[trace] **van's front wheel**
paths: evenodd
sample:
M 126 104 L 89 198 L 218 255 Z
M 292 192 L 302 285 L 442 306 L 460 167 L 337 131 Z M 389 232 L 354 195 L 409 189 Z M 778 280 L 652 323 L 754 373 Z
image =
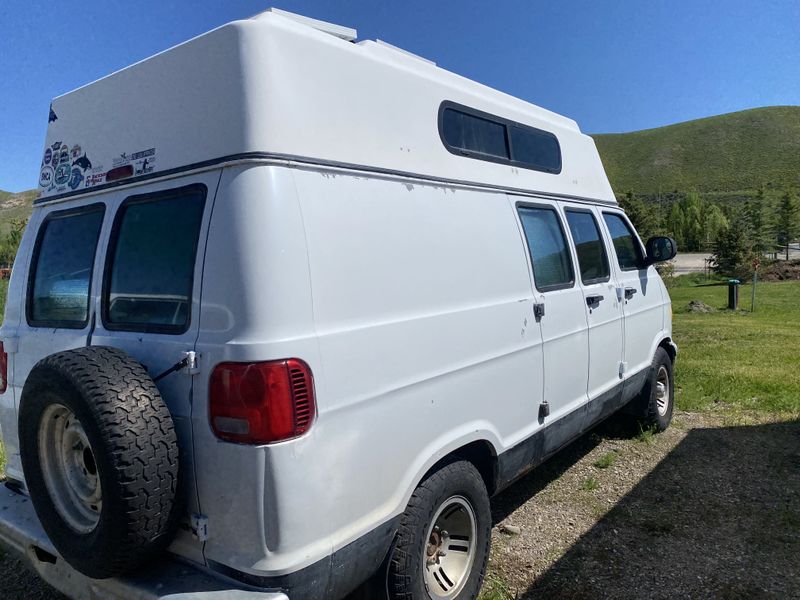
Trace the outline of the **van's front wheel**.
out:
M 388 569 L 388 592 L 391 600 L 470 600 L 476 598 L 483 580 L 489 553 L 491 526 L 491 518 L 488 494 L 481 476 L 471 463 L 459 461 L 447 464 L 426 478 L 413 493 L 402 519 Z
M 659 432 L 665 431 L 671 423 L 674 405 L 674 377 L 672 360 L 664 348 L 659 347 L 656 351 L 650 370 L 647 381 L 641 393 L 641 399 L 644 404 L 644 414 L 640 421 L 641 427 L 654 429 Z

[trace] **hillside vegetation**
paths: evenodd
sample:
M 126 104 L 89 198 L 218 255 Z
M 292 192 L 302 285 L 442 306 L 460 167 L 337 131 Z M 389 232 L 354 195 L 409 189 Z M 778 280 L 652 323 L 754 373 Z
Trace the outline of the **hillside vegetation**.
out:
M 800 106 L 759 108 L 706 118 L 663 127 L 621 134 L 599 134 L 593 136 L 614 190 L 619 194 L 629 191 L 639 194 L 656 194 L 680 190 L 722 194 L 761 187 L 779 189 L 800 188 Z
M 11 228 L 12 223 L 16 220 L 26 219 L 30 216 L 32 208 L 32 204 L 39 191 L 34 190 L 18 193 L 11 193 L 0 190 L 0 236 L 6 235 Z

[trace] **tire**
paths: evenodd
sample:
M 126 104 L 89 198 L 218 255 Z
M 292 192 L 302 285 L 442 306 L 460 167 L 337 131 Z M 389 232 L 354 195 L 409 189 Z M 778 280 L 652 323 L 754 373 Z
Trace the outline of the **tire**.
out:
M 401 519 L 396 541 L 389 559 L 387 585 L 390 600 L 473 600 L 477 597 L 485 574 L 491 539 L 491 516 L 488 494 L 482 478 L 474 466 L 465 460 L 446 464 L 426 478 L 415 490 Z M 463 535 L 471 514 L 474 519 L 474 532 L 471 536 Z M 448 554 L 429 558 L 436 547 L 443 550 Z M 465 568 L 459 569 L 457 559 L 462 559 Z
M 658 432 L 663 432 L 668 428 L 671 422 L 674 408 L 674 382 L 673 363 L 669 355 L 664 348 L 659 347 L 656 351 L 647 379 L 640 396 L 643 407 L 643 415 L 640 419 L 641 428 L 654 429 Z
M 120 350 L 107 347 L 86 347 L 53 354 L 38 362 L 30 372 L 22 392 L 19 421 L 21 456 L 26 482 L 33 505 L 43 527 L 59 554 L 74 568 L 85 575 L 98 579 L 118 576 L 133 570 L 166 546 L 174 531 L 179 463 L 177 440 L 171 416 L 154 383 L 142 365 Z

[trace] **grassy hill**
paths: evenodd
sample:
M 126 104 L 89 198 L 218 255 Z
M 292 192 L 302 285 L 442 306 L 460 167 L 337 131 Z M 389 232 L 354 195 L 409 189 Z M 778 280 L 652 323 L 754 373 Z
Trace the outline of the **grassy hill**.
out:
M 727 194 L 743 190 L 752 190 L 762 186 L 774 188 L 800 188 L 800 106 L 759 108 L 680 123 L 664 127 L 621 134 L 599 134 L 593 136 L 614 189 L 617 194 L 630 190 L 640 194 L 693 190 L 703 193 Z
M 5 235 L 9 228 L 11 222 L 16 219 L 26 219 L 30 216 L 32 208 L 32 203 L 38 194 L 38 190 L 32 190 L 19 193 L 11 193 L 0 190 L 0 235 Z

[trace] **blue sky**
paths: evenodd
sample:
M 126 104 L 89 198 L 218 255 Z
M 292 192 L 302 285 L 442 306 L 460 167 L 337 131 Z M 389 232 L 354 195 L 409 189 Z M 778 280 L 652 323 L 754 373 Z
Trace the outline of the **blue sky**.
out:
M 435 61 L 441 66 L 575 119 L 587 133 L 630 131 L 759 106 L 800 104 L 800 0 L 588 0 L 580 1 L 500 0 L 482 2 L 475 0 L 358 0 L 183 0 L 83 0 L 79 2 L 39 2 L 35 0 L 1 0 L 0 15 L 0 190 L 19 191 L 36 187 L 50 99 L 228 21 L 256 14 L 270 5 L 359 29 L 359 38 L 379 38 Z

